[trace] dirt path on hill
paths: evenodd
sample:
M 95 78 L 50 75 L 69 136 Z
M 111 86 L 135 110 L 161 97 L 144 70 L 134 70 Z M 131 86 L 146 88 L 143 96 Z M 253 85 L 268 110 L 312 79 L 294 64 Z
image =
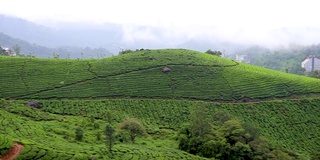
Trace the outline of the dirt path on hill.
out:
M 0 160 L 12 160 L 17 157 L 24 148 L 24 146 L 23 145 L 18 143 L 14 143 L 13 145 L 7 153 L 1 156 Z

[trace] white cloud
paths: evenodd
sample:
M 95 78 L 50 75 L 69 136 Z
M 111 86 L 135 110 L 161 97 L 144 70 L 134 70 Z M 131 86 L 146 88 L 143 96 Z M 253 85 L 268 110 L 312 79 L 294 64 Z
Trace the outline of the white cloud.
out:
M 147 30 L 142 31 L 128 26 L 139 26 L 137 25 L 156 27 L 162 28 L 162 37 L 172 37 L 179 36 L 182 38 L 189 38 L 203 36 L 210 38 L 213 37 L 222 37 L 238 41 L 248 40 L 247 41 L 259 42 L 273 41 L 275 35 L 270 34 L 273 30 L 281 28 L 300 27 L 320 27 L 320 22 L 318 20 L 320 13 L 317 0 L 297 0 L 293 1 L 265 0 L 180 0 L 80 0 L 30 0 L 26 1 L 22 0 L 0 0 L 0 13 L 15 15 L 36 22 L 44 23 L 63 22 L 88 22 L 96 24 L 104 23 L 108 22 L 122 24 L 125 26 L 125 37 L 128 41 L 141 39 L 146 40 L 158 40 L 157 36 Z M 317 40 L 313 35 L 313 39 Z
M 0 12 L 11 14 L 34 20 L 43 19 L 49 19 L 65 21 L 86 21 L 126 23 L 133 23 L 155 25 L 173 23 L 180 25 L 191 25 L 198 24 L 208 26 L 227 26 L 231 25 L 236 28 L 244 28 L 249 27 L 253 28 L 258 27 L 266 28 L 284 26 L 319 25 L 317 18 L 320 12 L 317 7 L 319 3 L 314 0 L 280 1 L 270 0 L 266 1 L 248 0 L 227 0 L 223 1 L 219 0 L 138 0 L 67 0 L 57 0 L 53 1 L 45 0 L 30 0 L 26 1 L 18 0 L 0 0 L 0 3 L 5 5 L 0 5 Z

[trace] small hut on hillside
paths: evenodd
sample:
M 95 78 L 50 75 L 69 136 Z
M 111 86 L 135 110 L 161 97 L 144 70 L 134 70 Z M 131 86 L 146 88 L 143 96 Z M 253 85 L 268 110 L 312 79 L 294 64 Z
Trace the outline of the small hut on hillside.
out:
M 166 66 L 167 67 L 164 67 L 162 71 L 163 73 L 167 73 L 171 71 L 171 68 L 170 68 Z

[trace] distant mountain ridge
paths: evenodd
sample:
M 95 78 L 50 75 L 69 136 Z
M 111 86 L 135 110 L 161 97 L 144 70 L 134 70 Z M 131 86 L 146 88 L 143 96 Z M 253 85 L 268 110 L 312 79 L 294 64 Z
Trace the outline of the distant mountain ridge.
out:
M 11 48 L 16 45 L 20 47 L 21 51 L 20 52 L 21 55 L 30 56 L 42 57 L 47 58 L 52 58 L 54 53 L 59 54 L 59 58 L 98 58 L 111 56 L 111 54 L 107 49 L 103 48 L 92 48 L 88 47 L 84 48 L 72 46 L 64 46 L 56 48 L 51 48 L 38 45 L 34 43 L 32 44 L 24 40 L 18 39 L 2 33 L 0 33 L 0 45 L 6 47 Z
M 3 15 L 0 14 L 0 23 L 1 27 L 0 32 L 4 33 L 13 37 L 25 40 L 31 43 L 35 43 L 43 46 L 50 47 L 70 46 L 89 47 L 96 47 L 94 48 L 100 47 L 110 39 L 117 39 L 117 32 L 115 32 L 116 28 L 112 26 L 104 30 L 78 29 L 55 29 L 33 23 L 23 19 L 15 17 Z
M 118 54 L 121 49 L 134 49 L 147 48 L 151 49 L 166 48 L 185 48 L 200 51 L 204 51 L 209 49 L 218 50 L 226 50 L 226 52 L 232 52 L 241 48 L 243 48 L 243 45 L 237 45 L 237 44 L 221 40 L 204 37 L 180 37 L 172 35 L 168 35 L 167 30 L 160 27 L 150 26 L 133 26 L 125 24 L 121 25 L 109 23 L 97 25 L 77 22 L 78 23 L 62 23 L 52 28 L 41 25 L 20 18 L 0 14 L 0 32 L 13 37 L 43 46 L 52 48 L 64 46 L 70 46 L 98 48 L 102 47 L 108 49 L 111 53 Z
M 114 55 L 118 54 L 122 49 L 131 49 L 133 50 L 142 48 L 147 49 L 172 48 L 184 48 L 203 52 L 209 49 L 222 51 L 226 55 L 230 55 L 246 49 L 256 45 L 263 45 L 261 41 L 248 41 L 241 39 L 247 36 L 245 32 L 239 32 L 239 35 L 226 37 L 219 35 L 218 31 L 213 28 L 206 33 L 201 35 L 190 33 L 194 36 L 183 35 L 176 33 L 172 30 L 158 26 L 151 26 L 107 23 L 103 24 L 96 24 L 81 22 L 69 22 L 53 24 L 48 23 L 47 26 L 41 25 L 16 17 L 4 15 L 0 14 L 0 33 L 16 38 L 24 40 L 30 43 L 51 48 L 66 48 L 61 46 L 67 46 L 68 51 L 72 48 L 73 52 L 64 54 L 66 58 L 69 53 L 70 56 L 77 57 L 83 52 L 80 48 L 104 48 Z M 307 44 L 318 43 L 318 38 L 320 34 L 320 27 L 309 28 L 303 27 L 292 27 L 290 28 L 283 28 L 275 29 L 267 33 L 267 37 L 261 38 L 263 40 L 272 40 L 272 44 L 284 45 L 291 43 L 307 45 Z M 52 50 L 41 49 L 46 58 L 52 52 Z M 102 51 L 92 53 L 89 57 L 97 57 Z M 272 48 L 272 45 L 266 42 L 266 45 Z
M 20 54 L 28 56 L 28 55 L 32 56 L 34 55 L 38 57 L 50 57 L 50 53 L 51 55 L 54 51 L 54 49 L 41 46 L 34 44 L 30 44 L 29 42 L 16 38 L 14 38 L 3 33 L 0 33 L 0 45 L 4 46 L 5 47 L 11 48 L 16 45 L 18 45 L 19 46 L 21 50 Z

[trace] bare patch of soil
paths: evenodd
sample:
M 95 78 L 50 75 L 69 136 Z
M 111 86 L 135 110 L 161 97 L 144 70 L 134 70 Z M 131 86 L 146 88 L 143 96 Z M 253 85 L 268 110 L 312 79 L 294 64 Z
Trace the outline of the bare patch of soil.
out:
M 18 143 L 14 143 L 13 145 L 7 153 L 1 156 L 0 160 L 12 160 L 17 157 L 24 148 L 24 146 L 23 145 Z

